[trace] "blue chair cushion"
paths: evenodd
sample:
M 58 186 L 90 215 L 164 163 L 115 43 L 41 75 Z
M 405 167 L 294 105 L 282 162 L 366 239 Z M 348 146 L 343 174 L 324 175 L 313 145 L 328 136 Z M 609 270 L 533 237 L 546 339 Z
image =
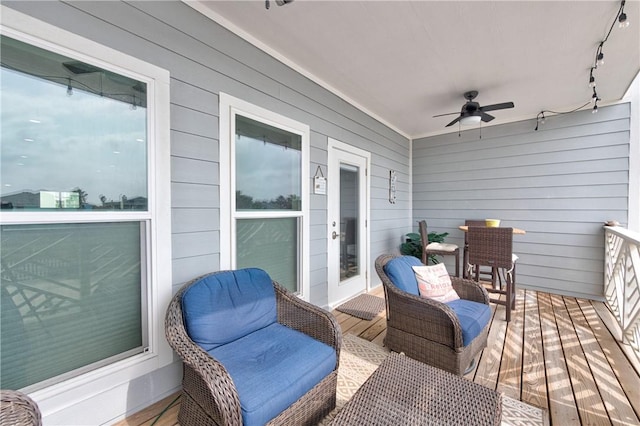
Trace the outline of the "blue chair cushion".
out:
M 394 285 L 400 289 L 408 293 L 419 296 L 418 284 L 412 266 L 424 266 L 421 262 L 421 260 L 413 256 L 408 256 L 404 256 L 396 257 L 385 264 L 384 271 Z
M 488 305 L 481 303 L 463 299 L 460 299 L 445 303 L 452 308 L 456 314 L 459 320 L 461 326 L 463 339 L 463 345 L 466 346 L 476 338 L 488 323 L 491 317 L 491 309 Z
M 206 276 L 188 288 L 182 296 L 182 309 L 187 332 L 192 340 L 207 351 L 242 337 L 254 331 L 265 327 L 277 321 L 277 311 L 275 299 L 275 293 L 271 279 L 265 271 L 255 268 L 249 268 L 233 271 L 226 271 Z
M 232 342 L 209 351 L 210 355 L 214 357 L 222 363 L 232 378 L 239 395 L 244 425 L 263 425 L 286 409 L 333 371 L 336 366 L 336 353 L 333 348 L 302 333 L 279 324 L 275 323 Z

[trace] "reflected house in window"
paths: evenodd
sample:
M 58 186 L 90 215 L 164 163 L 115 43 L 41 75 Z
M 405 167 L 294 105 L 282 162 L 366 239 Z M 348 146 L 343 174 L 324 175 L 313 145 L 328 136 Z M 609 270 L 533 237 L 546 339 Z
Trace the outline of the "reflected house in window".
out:
M 40 197 L 39 192 L 25 191 L 14 193 L 1 196 L 2 209 L 22 209 L 39 208 L 40 204 Z
M 40 208 L 49 208 L 76 209 L 80 208 L 80 195 L 76 192 L 68 192 L 46 191 L 40 191 Z
M 23 191 L 11 194 L 4 195 L 0 197 L 1 205 L 3 210 L 20 209 L 61 209 L 116 210 L 125 210 L 144 211 L 147 209 L 148 201 L 147 197 L 137 196 L 132 198 L 128 198 L 123 194 L 119 200 L 114 200 L 106 201 L 99 205 L 88 203 L 81 203 L 81 195 L 76 191 L 42 191 Z

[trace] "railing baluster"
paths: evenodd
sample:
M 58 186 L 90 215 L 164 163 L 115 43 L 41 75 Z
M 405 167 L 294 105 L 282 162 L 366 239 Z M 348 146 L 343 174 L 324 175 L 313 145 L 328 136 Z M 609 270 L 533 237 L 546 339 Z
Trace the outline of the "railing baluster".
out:
M 620 227 L 610 227 L 606 226 L 605 232 L 605 297 L 608 305 L 622 329 L 622 341 L 630 346 L 634 351 L 639 360 L 640 358 L 640 234 Z

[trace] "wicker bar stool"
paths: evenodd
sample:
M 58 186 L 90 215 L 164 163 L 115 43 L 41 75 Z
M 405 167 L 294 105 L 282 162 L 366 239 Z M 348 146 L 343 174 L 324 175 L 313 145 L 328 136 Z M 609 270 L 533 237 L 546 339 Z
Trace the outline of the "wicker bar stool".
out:
M 463 259 L 463 278 L 469 279 L 475 273 L 468 261 L 468 232 L 464 232 L 464 236 Z M 465 222 L 465 226 L 470 227 L 486 227 L 486 220 L 471 220 L 467 219 Z M 489 270 L 480 270 L 479 273 L 482 276 L 488 276 L 492 282 L 495 282 L 494 269 L 492 268 Z
M 41 413 L 36 403 L 28 396 L 21 392 L 13 390 L 0 390 L 0 425 L 25 426 L 41 426 L 42 422 Z
M 467 234 L 469 246 L 468 251 L 468 264 L 474 267 L 474 280 L 479 282 L 480 266 L 492 267 L 492 288 L 487 292 L 506 296 L 506 300 L 490 299 L 493 303 L 504 305 L 506 309 L 506 321 L 509 322 L 511 318 L 511 310 L 515 309 L 515 294 L 516 262 L 512 252 L 513 236 L 513 228 L 491 227 L 469 227 Z M 501 272 L 504 276 L 505 290 L 500 286 L 496 287 L 495 279 Z
M 428 238 L 427 224 L 425 220 L 421 220 L 419 223 L 419 228 L 422 246 L 422 264 L 427 265 L 429 255 L 437 255 L 444 256 L 451 255 L 455 256 L 455 276 L 459 278 L 460 254 L 459 248 L 456 244 L 438 243 L 429 243 Z

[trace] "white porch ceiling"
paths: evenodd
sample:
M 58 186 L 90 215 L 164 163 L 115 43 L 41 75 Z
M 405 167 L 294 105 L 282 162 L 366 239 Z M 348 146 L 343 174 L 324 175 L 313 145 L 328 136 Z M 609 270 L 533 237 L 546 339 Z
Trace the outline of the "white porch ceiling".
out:
M 266 10 L 264 1 L 203 1 L 190 4 L 278 58 L 405 135 L 414 138 L 422 136 L 457 131 L 459 125 L 444 128 L 456 115 L 432 118 L 436 114 L 459 112 L 465 101 L 462 94 L 470 89 L 480 91 L 476 101 L 483 105 L 513 101 L 516 108 L 490 112 L 496 119 L 482 126 L 535 118 L 540 110 L 566 111 L 577 108 L 590 100 L 593 91 L 588 86 L 589 73 L 599 43 L 604 39 L 619 9 L 620 1 L 326 1 L 301 0 L 280 7 L 272 0 L 270 9 Z M 594 72 L 601 106 L 621 99 L 640 70 L 640 1 L 627 0 L 625 10 L 631 25 L 623 31 L 616 25 L 604 46 L 605 64 Z

